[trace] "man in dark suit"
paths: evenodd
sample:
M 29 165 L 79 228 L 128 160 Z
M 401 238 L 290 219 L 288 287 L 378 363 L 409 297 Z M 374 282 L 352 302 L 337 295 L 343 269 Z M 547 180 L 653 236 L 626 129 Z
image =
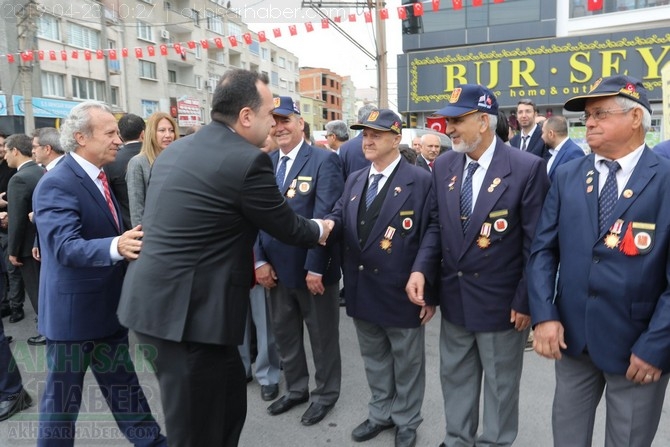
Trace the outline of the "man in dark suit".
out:
M 124 228 L 128 229 L 132 227 L 131 225 L 128 194 L 126 179 L 126 171 L 129 160 L 140 152 L 142 145 L 146 123 L 140 116 L 129 113 L 121 117 L 118 122 L 120 136 L 124 143 L 119 150 L 115 161 L 105 166 L 104 169 L 108 178 L 111 189 L 120 206 Z
M 544 160 L 508 146 L 495 135 L 499 110 L 496 99 L 490 90 L 480 85 L 464 84 L 454 90 L 447 105 L 435 114 L 447 117 L 447 133 L 453 141 L 453 149 L 438 157 L 434 167 L 432 192 L 430 198 L 433 213 L 428 231 L 422 241 L 407 288 L 410 299 L 416 304 L 425 305 L 424 286 L 427 278 L 439 277 L 439 292 L 441 315 L 440 356 L 442 388 L 447 427 L 444 443 L 447 447 L 466 445 L 512 445 L 518 430 L 519 383 L 522 369 L 524 348 L 530 321 L 524 269 L 535 227 L 549 183 Z M 483 378 L 483 429 L 478 433 L 480 393 Z
M 516 111 L 516 115 L 521 131 L 509 140 L 510 146 L 515 147 L 543 158 L 547 160 L 549 157 L 548 151 L 542 138 L 542 125 L 536 123 L 537 111 L 535 104 L 531 99 L 523 99 L 518 102 Z
M 284 413 L 299 404 L 309 401 L 309 374 L 303 340 L 303 324 L 307 326 L 314 358 L 316 387 L 311 394 L 311 404 L 300 420 L 305 425 L 312 425 L 319 422 L 333 407 L 340 395 L 341 367 L 339 341 L 339 301 L 338 297 L 340 273 L 339 244 L 309 249 L 289 246 L 263 231 L 259 236 L 255 251 L 257 281 L 270 290 L 269 308 L 275 334 L 275 339 L 282 362 L 288 392 L 268 407 L 268 412 L 273 415 Z M 329 214 L 342 192 L 344 183 L 339 158 L 334 152 L 313 147 L 302 139 L 303 118 L 291 97 L 277 97 L 275 101 L 274 117 L 276 122 L 275 135 L 280 149 L 270 155 L 276 170 L 276 180 L 280 192 L 286 199 L 288 204 L 297 214 L 309 218 L 322 218 Z
M 32 144 L 32 153 L 34 161 L 48 171 L 54 168 L 63 158 L 64 152 L 60 144 L 60 133 L 57 128 L 50 127 L 38 129 L 33 137 Z
M 350 174 L 358 170 L 369 166 L 370 162 L 364 157 L 362 145 L 363 137 L 361 132 L 357 136 L 340 146 L 339 155 L 342 161 L 342 165 L 344 174 L 344 179 L 346 180 Z M 358 112 L 357 119 L 359 123 L 368 116 L 371 111 L 376 110 L 374 105 L 369 104 L 360 108 Z
M 654 145 L 653 151 L 660 156 L 667 158 L 670 158 L 670 140 L 666 140 L 659 143 L 655 146 Z
M 7 280 L 7 288 L 3 288 L 0 292 L 1 301 L 0 306 L 0 310 L 2 318 L 9 315 L 9 320 L 11 324 L 22 320 L 25 315 L 23 309 L 25 298 L 25 293 L 23 281 L 20 271 L 9 262 L 7 255 L 7 246 L 8 242 L 7 227 L 7 214 L 6 210 L 7 206 L 6 196 L 7 186 L 11 177 L 16 173 L 16 169 L 10 168 L 5 160 L 6 148 L 5 143 L 6 137 L 0 134 L 0 209 L 4 210 L 0 212 L 0 246 L 4 260 L 0 269 L 0 274 L 5 276 Z
M 628 76 L 618 75 L 598 80 L 589 93 L 569 99 L 564 106 L 568 111 L 584 111 L 586 139 L 593 153 L 569 165 L 558 168 L 539 220 L 528 266 L 530 305 L 535 332 L 534 349 L 542 356 L 555 360 L 556 387 L 553 405 L 552 426 L 555 447 L 591 445 L 596 408 L 604 391 L 606 395 L 606 446 L 651 446 L 659 423 L 670 371 L 670 288 L 669 284 L 670 210 L 670 162 L 654 153 L 645 144 L 645 135 L 651 123 L 651 108 L 643 82 Z M 558 273 L 558 287 L 553 286 Z
M 237 346 L 242 343 L 248 306 L 249 290 L 253 283 L 253 244 L 260 228 L 285 242 L 311 247 L 317 245 L 321 226 L 324 240 L 330 228 L 295 215 L 278 191 L 270 158 L 260 150 L 275 122 L 271 113 L 274 105 L 266 76 L 244 70 L 231 70 L 224 74 L 213 96 L 212 122 L 187 138 L 177 140 L 164 150 L 153 165 L 143 220 L 144 235 L 140 258 L 129 265 L 118 313 L 121 323 L 137 332 L 138 338 L 155 349 L 155 368 L 160 387 L 170 446 L 236 446 L 246 417 L 246 377 Z
M 120 142 L 116 120 L 108 107 L 102 103 L 88 100 L 74 107 L 61 126 L 61 143 L 68 155 L 59 165 L 42 178 L 34 193 L 34 218 L 39 234 L 42 261 L 39 301 L 40 313 L 38 330 L 47 338 L 46 361 L 48 369 L 45 387 L 41 398 L 37 446 L 74 445 L 75 425 L 81 404 L 84 379 L 87 369 L 91 369 L 121 431 L 132 444 L 148 446 L 166 446 L 166 441 L 154 419 L 137 377 L 128 349 L 128 333 L 115 316 L 127 260 L 136 259 L 141 246 L 142 232 L 136 229 L 122 233 L 118 207 L 112 195 L 101 167 L 114 160 Z
M 441 145 L 439 137 L 433 134 L 424 134 L 421 138 L 421 150 L 420 155 L 417 156 L 416 165 L 430 172 L 432 172 L 435 159 L 440 155 Z
M 365 157 L 372 162 L 371 168 L 358 171 L 347 179 L 344 191 L 330 216 L 335 222 L 335 231 L 343 233 L 343 265 L 347 312 L 354 320 L 371 395 L 368 418 L 352 431 L 352 438 L 356 443 L 372 439 L 385 429 L 397 426 L 395 447 L 407 447 L 416 445 L 416 430 L 422 421 L 421 410 L 425 388 L 425 325 L 435 313 L 435 296 L 426 306 L 420 307 L 410 302 L 404 289 L 421 239 L 427 228 L 429 208 L 426 201 L 431 188 L 431 175 L 407 162 L 400 156 L 401 120 L 392 110 L 381 109 L 372 112 L 361 122 L 350 127 L 363 130 Z
M 548 175 L 552 182 L 557 167 L 570 161 L 585 156 L 584 152 L 573 140 L 568 137 L 568 124 L 565 117 L 559 115 L 555 115 L 546 119 L 542 127 L 542 138 L 548 149 L 550 157 L 547 163 Z
M 35 228 L 28 215 L 33 211 L 32 204 L 32 197 L 37 184 L 44 174 L 44 169 L 32 161 L 33 139 L 26 134 L 15 134 L 7 138 L 5 158 L 9 167 L 17 169 L 17 173 L 9 181 L 7 190 L 8 212 L 8 244 L 7 251 L 9 262 L 18 269 L 21 274 L 25 288 L 36 314 L 39 314 L 38 300 L 39 292 L 40 263 L 32 255 L 32 250 L 35 240 Z M 33 345 L 46 343 L 44 339 L 38 335 L 29 338 L 28 343 Z

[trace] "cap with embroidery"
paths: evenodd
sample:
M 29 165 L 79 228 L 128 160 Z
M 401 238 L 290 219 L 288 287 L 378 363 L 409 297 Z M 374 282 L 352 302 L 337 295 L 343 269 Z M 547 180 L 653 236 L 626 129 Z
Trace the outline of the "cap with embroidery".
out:
M 272 112 L 273 115 L 288 116 L 295 114 L 300 116 L 300 111 L 297 105 L 294 100 L 290 97 L 286 96 L 273 97 L 274 105 L 274 109 Z
M 640 80 L 633 77 L 622 75 L 612 76 L 598 79 L 592 86 L 590 90 L 587 94 L 577 96 L 570 99 L 565 103 L 564 108 L 569 111 L 584 111 L 586 100 L 592 98 L 619 96 L 628 98 L 640 104 L 651 112 L 651 106 L 647 97 L 647 91 Z
M 402 127 L 402 122 L 396 113 L 389 109 L 378 109 L 370 112 L 368 116 L 359 123 L 351 125 L 350 128 L 355 130 L 359 129 L 370 128 L 383 131 L 389 131 L 400 135 Z
M 444 107 L 433 114 L 435 115 L 449 117 L 458 117 L 478 111 L 484 113 L 498 115 L 498 104 L 495 96 L 492 91 L 485 87 L 475 84 L 463 84 L 453 90 L 449 99 L 449 103 Z

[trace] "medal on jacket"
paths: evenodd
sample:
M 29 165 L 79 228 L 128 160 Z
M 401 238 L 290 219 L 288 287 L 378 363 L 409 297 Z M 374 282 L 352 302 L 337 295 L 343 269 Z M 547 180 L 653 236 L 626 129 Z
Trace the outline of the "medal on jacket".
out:
M 490 245 L 490 237 L 492 225 L 488 222 L 485 222 L 482 226 L 480 230 L 480 235 L 477 240 L 477 244 L 479 248 L 484 249 L 488 248 Z
M 495 189 L 501 182 L 501 179 L 499 178 L 495 178 L 490 185 L 487 190 L 490 193 L 492 193 Z
M 286 193 L 286 197 L 290 199 L 290 198 L 294 198 L 296 194 L 296 188 L 297 180 L 295 179 L 293 179 Z
M 390 252 L 392 245 L 391 239 L 392 239 L 396 230 L 394 227 L 389 226 L 386 231 L 384 235 L 384 238 L 380 241 L 380 245 L 381 249 L 385 251 Z
M 605 236 L 604 241 L 605 246 L 610 249 L 618 248 L 620 242 L 620 238 L 619 236 L 622 230 L 623 224 L 623 219 L 618 219 L 612 226 L 609 231 L 609 233 Z
M 454 190 L 454 186 L 456 182 L 457 178 L 457 176 L 453 176 L 450 181 L 450 182 L 448 186 L 449 190 L 450 191 Z

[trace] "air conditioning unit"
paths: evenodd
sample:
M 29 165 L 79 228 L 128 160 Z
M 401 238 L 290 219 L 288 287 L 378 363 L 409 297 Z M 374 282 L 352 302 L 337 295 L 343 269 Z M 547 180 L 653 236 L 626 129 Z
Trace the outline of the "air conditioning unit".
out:
M 170 33 L 168 30 L 164 29 L 162 30 L 161 31 L 161 38 L 165 40 L 169 40 L 170 38 Z

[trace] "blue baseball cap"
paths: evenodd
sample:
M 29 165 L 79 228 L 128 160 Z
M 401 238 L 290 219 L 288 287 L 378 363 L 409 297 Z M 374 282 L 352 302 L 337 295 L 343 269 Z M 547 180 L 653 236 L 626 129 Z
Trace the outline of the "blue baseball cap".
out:
M 433 114 L 435 115 L 449 117 L 458 117 L 478 111 L 489 114 L 498 115 L 498 104 L 495 96 L 492 91 L 485 87 L 475 84 L 463 84 L 453 90 L 447 105 Z
M 620 96 L 628 98 L 640 104 L 651 112 L 651 106 L 647 97 L 647 91 L 640 80 L 633 77 L 622 75 L 617 75 L 599 79 L 592 85 L 590 90 L 587 94 L 574 97 L 570 99 L 565 103 L 564 108 L 569 111 L 584 111 L 586 100 L 592 98 L 616 96 Z
M 279 96 L 273 98 L 275 108 L 272 112 L 273 115 L 285 116 L 286 117 L 295 114 L 300 116 L 300 111 L 297 105 L 294 100 L 290 97 L 286 96 Z
M 402 122 L 396 113 L 389 109 L 378 109 L 372 111 L 359 123 L 351 125 L 350 128 L 355 130 L 367 128 L 384 131 L 389 131 L 397 134 L 401 134 Z

